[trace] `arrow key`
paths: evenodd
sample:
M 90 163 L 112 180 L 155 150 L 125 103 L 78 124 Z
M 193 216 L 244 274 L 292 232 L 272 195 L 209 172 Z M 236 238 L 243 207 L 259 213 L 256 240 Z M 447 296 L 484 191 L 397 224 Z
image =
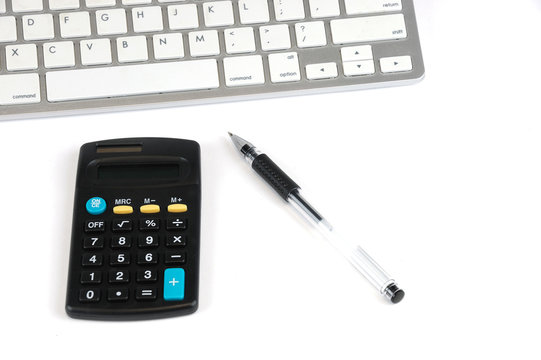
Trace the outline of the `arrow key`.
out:
M 382 73 L 387 73 L 404 72 L 411 71 L 413 68 L 412 64 L 412 60 L 410 56 L 398 56 L 394 57 L 388 57 L 380 59 L 380 65 Z
M 306 75 L 309 80 L 327 79 L 336 78 L 338 75 L 337 66 L 335 62 L 326 63 L 312 64 L 306 66 Z
M 363 60 L 361 61 L 351 61 L 343 63 L 344 71 L 344 75 L 349 77 L 352 76 L 371 75 L 375 73 L 374 61 L 370 60 Z

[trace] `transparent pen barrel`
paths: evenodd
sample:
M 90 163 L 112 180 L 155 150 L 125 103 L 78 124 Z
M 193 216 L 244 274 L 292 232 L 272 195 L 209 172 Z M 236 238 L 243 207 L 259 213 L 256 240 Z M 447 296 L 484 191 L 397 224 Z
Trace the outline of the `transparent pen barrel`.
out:
M 337 234 L 329 222 L 320 214 L 296 191 L 291 194 L 288 198 L 288 202 L 307 220 L 315 226 L 319 231 L 329 242 L 334 247 L 351 263 L 354 268 L 358 271 L 382 294 L 393 302 L 399 302 L 403 296 L 403 291 L 397 287 L 394 280 L 358 245 L 354 245 L 344 239 Z

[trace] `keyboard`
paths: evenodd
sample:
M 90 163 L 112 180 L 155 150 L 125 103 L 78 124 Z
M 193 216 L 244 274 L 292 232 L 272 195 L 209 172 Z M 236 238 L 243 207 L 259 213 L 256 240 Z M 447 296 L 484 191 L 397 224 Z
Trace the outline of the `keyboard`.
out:
M 26 118 L 54 115 L 193 104 L 400 85 L 416 82 L 424 76 L 424 67 L 412 0 L 87 0 L 0 0 L 0 119 Z

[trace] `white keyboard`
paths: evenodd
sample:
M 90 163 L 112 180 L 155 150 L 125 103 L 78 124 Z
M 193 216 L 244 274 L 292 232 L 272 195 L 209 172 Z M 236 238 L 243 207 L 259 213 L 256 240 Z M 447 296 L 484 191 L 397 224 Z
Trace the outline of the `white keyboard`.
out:
M 177 105 L 377 87 L 412 83 L 424 77 L 424 69 L 412 0 L 67 0 L 0 0 L 0 119 L 120 109 Z

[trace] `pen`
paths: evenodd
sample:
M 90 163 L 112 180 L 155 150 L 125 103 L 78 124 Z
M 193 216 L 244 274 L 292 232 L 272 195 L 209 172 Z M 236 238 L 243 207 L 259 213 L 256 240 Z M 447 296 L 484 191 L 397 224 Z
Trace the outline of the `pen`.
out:
M 317 228 L 320 232 L 377 290 L 391 302 L 396 304 L 402 300 L 405 294 L 403 290 L 398 287 L 394 280 L 358 245 L 351 245 L 338 236 L 329 222 L 311 205 L 301 196 L 300 187 L 267 156 L 260 151 L 251 143 L 234 134 L 228 133 L 234 145 L 255 171 L 286 201 L 291 205 L 307 220 Z

